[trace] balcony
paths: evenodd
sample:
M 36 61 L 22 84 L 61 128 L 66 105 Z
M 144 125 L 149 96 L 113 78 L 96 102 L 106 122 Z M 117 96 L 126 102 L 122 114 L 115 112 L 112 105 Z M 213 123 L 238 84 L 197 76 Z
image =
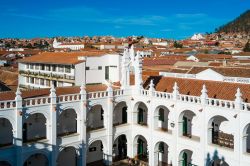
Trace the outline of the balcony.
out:
M 74 76 L 70 76 L 66 74 L 52 74 L 52 72 L 50 73 L 44 73 L 39 71 L 37 72 L 30 71 L 28 70 L 29 71 L 20 70 L 19 73 L 20 75 L 27 76 L 33 76 L 33 77 L 46 79 L 53 80 L 62 81 L 70 83 L 74 83 L 75 78 Z
M 224 133 L 221 131 L 217 132 L 213 132 L 212 135 L 212 143 L 220 146 L 229 148 L 233 149 L 234 147 L 234 136 L 231 134 Z
M 26 139 L 28 140 L 24 139 L 23 142 L 24 143 L 33 143 L 37 142 L 41 140 L 45 140 L 46 138 L 46 136 L 42 137 L 37 137 L 30 139 Z

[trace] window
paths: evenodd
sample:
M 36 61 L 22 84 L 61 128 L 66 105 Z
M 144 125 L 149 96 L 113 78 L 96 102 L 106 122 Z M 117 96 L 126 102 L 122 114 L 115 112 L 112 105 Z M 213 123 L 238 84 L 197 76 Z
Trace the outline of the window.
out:
M 26 77 L 26 83 L 29 83 L 29 77 Z
M 39 78 L 35 78 L 35 84 L 39 85 Z
M 32 69 L 34 69 L 34 64 L 30 64 L 30 69 L 34 70 Z
M 30 83 L 33 84 L 34 84 L 34 77 L 31 77 L 30 79 Z
M 26 64 L 26 69 L 29 69 L 29 64 Z
M 56 65 L 53 65 L 52 67 L 52 71 L 56 71 Z
M 90 67 L 86 66 L 86 70 L 90 70 Z
M 102 66 L 98 66 L 98 70 L 102 70 Z
M 65 66 L 65 72 L 67 73 L 71 73 L 71 67 L 69 66 Z
M 58 65 L 58 72 L 64 72 L 64 66 L 60 65 L 59 67 Z
M 46 86 L 50 86 L 50 80 L 46 80 Z
M 43 64 L 41 64 L 41 68 L 39 69 L 44 70 L 45 70 L 45 65 Z
M 105 80 L 109 80 L 109 66 L 105 66 Z
M 50 65 L 46 65 L 46 69 L 44 70 L 49 71 L 50 71 Z
M 44 79 L 40 79 L 40 85 L 44 85 Z
M 40 65 L 38 64 L 35 65 L 35 70 L 39 70 L 40 69 Z
M 58 82 L 58 87 L 62 87 L 63 86 L 63 82 L 59 81 Z

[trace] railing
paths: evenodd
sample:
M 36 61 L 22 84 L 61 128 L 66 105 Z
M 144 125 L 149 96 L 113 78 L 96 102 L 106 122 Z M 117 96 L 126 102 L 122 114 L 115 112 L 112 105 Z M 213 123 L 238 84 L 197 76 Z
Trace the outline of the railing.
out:
M 79 101 L 81 99 L 81 95 L 79 94 L 71 94 L 69 95 L 64 95 L 58 96 L 58 102 L 68 102 Z
M 250 111 L 250 104 L 248 103 L 243 103 L 242 105 L 242 109 L 246 111 Z
M 149 94 L 149 90 L 147 90 L 141 89 L 140 94 L 141 92 L 141 95 L 145 96 L 149 96 L 150 92 Z
M 124 95 L 124 90 L 114 90 L 113 93 L 114 96 L 120 96 Z
M 208 98 L 208 105 L 213 106 L 221 107 L 225 108 L 234 109 L 235 107 L 234 101 L 222 100 L 218 99 Z
M 224 133 L 221 131 L 217 132 L 213 132 L 212 135 L 212 143 L 215 144 L 225 147 L 227 147 L 233 149 L 234 147 L 234 136 L 231 134 Z
M 153 94 L 154 97 L 166 99 L 172 99 L 172 94 L 171 93 L 161 92 L 155 91 Z
M 50 72 L 45 73 L 47 72 L 33 71 L 28 70 L 28 71 L 21 70 L 20 69 L 19 74 L 26 75 L 28 75 L 42 77 L 49 79 L 61 79 L 70 80 L 74 80 L 75 78 L 76 77 L 65 74 L 53 74 L 52 72 L 48 73 Z
M 45 105 L 51 103 L 51 98 L 49 97 L 39 97 L 41 98 L 36 98 L 24 99 L 23 102 L 23 106 L 28 107 L 41 105 Z
M 107 97 L 108 96 L 108 92 L 106 91 L 103 91 L 99 92 L 91 92 L 87 94 L 87 98 L 90 99 L 94 99 Z
M 183 95 L 179 95 L 179 100 L 180 100 L 184 102 L 199 103 L 201 103 L 200 98 L 200 97 L 195 96 Z
M 16 107 L 16 101 L 14 100 L 9 100 L 5 101 L 0 101 L 0 110 L 3 109 L 11 109 Z

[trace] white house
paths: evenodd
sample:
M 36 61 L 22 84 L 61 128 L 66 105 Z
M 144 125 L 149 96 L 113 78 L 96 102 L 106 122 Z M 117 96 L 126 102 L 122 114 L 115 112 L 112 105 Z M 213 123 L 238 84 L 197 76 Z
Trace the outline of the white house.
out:
M 58 42 L 56 38 L 55 38 L 53 42 L 53 48 L 60 49 L 69 48 L 67 49 L 75 50 L 79 50 L 84 49 L 84 44 L 80 43 L 64 43 Z
M 65 52 L 56 52 L 58 53 L 48 52 L 39 54 L 29 57 L 22 59 L 19 63 L 19 85 L 23 88 L 46 88 L 51 87 L 52 83 L 55 87 L 68 86 L 80 86 L 84 81 L 87 84 L 99 84 L 106 83 L 106 81 L 114 82 L 118 82 L 121 76 L 120 65 L 120 61 L 121 57 L 118 53 L 113 53 L 90 51 L 83 51 L 81 52 L 75 52 L 71 53 Z

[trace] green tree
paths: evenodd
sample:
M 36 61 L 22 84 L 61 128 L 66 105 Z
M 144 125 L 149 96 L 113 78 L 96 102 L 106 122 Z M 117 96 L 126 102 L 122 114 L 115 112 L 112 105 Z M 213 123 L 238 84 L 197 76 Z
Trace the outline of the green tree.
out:
M 183 44 L 180 43 L 176 41 L 174 43 L 174 47 L 177 48 L 183 48 Z

